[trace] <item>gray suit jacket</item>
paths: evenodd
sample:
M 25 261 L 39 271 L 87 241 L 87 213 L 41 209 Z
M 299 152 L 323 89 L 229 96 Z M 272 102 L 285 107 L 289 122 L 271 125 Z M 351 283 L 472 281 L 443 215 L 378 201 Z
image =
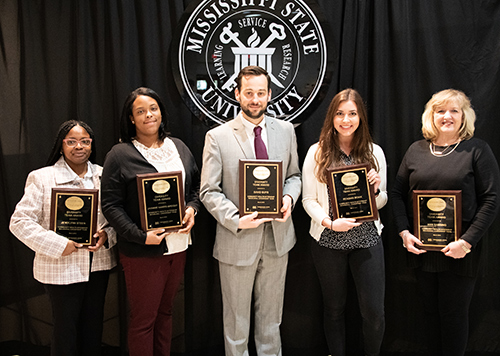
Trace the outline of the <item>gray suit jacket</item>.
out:
M 254 229 L 238 230 L 239 218 L 239 159 L 255 159 L 255 154 L 242 122 L 243 118 L 239 114 L 236 118 L 208 132 L 205 139 L 201 180 L 200 198 L 207 209 L 217 221 L 217 229 L 213 255 L 218 260 L 225 263 L 241 266 L 251 265 L 255 260 L 262 240 L 264 224 Z M 281 160 L 283 164 L 283 174 L 284 180 L 283 195 L 289 194 L 293 199 L 293 203 L 297 203 L 301 190 L 301 174 L 298 164 L 297 147 L 294 129 L 292 124 L 266 116 L 266 123 L 268 139 L 268 155 L 270 160 Z M 280 256 L 284 255 L 294 246 L 296 239 L 291 216 L 285 223 L 272 221 L 272 225 L 277 251 Z

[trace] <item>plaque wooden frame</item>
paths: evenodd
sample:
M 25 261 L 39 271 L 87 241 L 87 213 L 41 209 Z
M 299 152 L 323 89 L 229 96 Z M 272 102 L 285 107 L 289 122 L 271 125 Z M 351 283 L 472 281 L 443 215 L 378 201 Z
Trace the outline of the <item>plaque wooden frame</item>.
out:
M 378 220 L 378 210 L 376 204 L 376 199 L 373 186 L 369 183 L 367 175 L 371 166 L 367 163 L 331 168 L 327 169 L 328 173 L 327 180 L 329 187 L 333 215 L 333 219 L 342 218 L 354 218 L 357 222 L 372 221 Z M 353 181 L 357 181 L 347 186 L 342 180 L 347 181 Z M 351 187 L 346 191 L 338 188 L 342 186 Z M 361 210 L 353 211 L 351 210 L 357 207 L 362 207 Z M 362 194 L 360 196 L 355 194 Z
M 425 244 L 416 246 L 418 248 L 431 251 L 439 251 L 443 248 L 450 242 L 456 241 L 461 237 L 462 209 L 462 190 L 413 190 L 413 202 L 414 236 Z M 435 214 L 439 214 L 440 211 L 450 210 L 449 204 L 453 204 L 453 217 L 445 216 L 444 219 L 453 219 L 451 227 L 449 222 L 443 222 L 443 218 L 433 217 L 433 225 L 423 226 L 422 221 L 422 213 L 421 204 L 427 201 L 427 205 L 428 209 L 434 211 Z M 437 199 L 435 205 L 440 205 L 442 200 L 447 199 L 445 206 L 442 210 L 432 210 L 429 206 L 430 199 Z M 436 243 L 426 243 L 431 237 L 423 237 L 431 234 Z M 444 230 L 453 229 L 452 233 Z M 446 243 L 438 243 L 444 240 L 446 240 Z M 450 234 L 454 234 L 452 238 L 449 237 Z M 423 231 L 425 229 L 428 231 Z
M 258 218 L 282 218 L 283 214 L 281 211 L 283 200 L 283 184 L 282 161 L 278 160 L 259 160 L 239 159 L 239 212 L 240 216 L 248 215 L 256 211 L 258 212 Z M 253 188 L 254 190 L 249 194 L 249 190 Z M 256 181 L 260 181 L 257 186 Z M 263 177 L 262 179 L 255 176 Z M 260 171 L 256 171 L 257 167 Z
M 141 222 L 141 228 L 145 231 L 160 229 L 164 229 L 169 232 L 176 232 L 184 227 L 182 223 L 185 213 L 184 191 L 182 175 L 182 171 L 173 171 L 171 172 L 165 172 L 142 174 L 137 174 L 137 183 L 139 206 Z M 155 188 L 159 192 L 154 192 Z M 168 193 L 173 191 L 173 195 Z M 167 206 L 167 202 L 172 203 Z M 162 208 L 163 210 L 158 213 Z
M 49 229 L 73 241 L 87 247 L 96 245 L 97 240 L 94 236 L 97 230 L 97 221 L 99 193 L 99 189 L 61 188 L 52 188 L 51 198 L 50 221 Z

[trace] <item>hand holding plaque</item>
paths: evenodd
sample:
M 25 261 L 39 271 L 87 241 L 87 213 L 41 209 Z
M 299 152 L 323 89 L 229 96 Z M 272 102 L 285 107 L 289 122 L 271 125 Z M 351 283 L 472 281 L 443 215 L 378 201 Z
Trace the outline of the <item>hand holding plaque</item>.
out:
M 51 206 L 50 225 L 50 229 L 63 236 L 79 244 L 86 246 L 94 246 L 97 242 L 94 236 L 97 229 L 98 195 L 98 189 L 92 189 L 54 188 L 52 188 Z
M 366 221 L 374 221 L 378 219 L 378 214 L 373 187 L 368 180 L 369 164 L 359 164 L 328 169 L 328 182 L 333 213 L 333 219 L 342 218 L 349 218 L 356 219 L 357 222 Z
M 461 190 L 413 190 L 414 235 L 424 244 L 417 247 L 421 249 L 433 251 L 439 251 L 451 242 L 456 241 L 460 238 L 461 232 L 461 214 L 462 210 L 461 201 Z
M 239 164 L 239 210 L 240 216 L 248 215 L 256 211 L 258 212 L 258 218 L 283 218 L 283 213 L 281 212 L 282 202 L 283 183 L 282 176 L 282 161 L 264 160 L 246 160 L 240 159 Z
M 144 231 L 159 229 L 164 229 L 169 232 L 175 232 L 183 228 L 184 208 L 184 198 L 182 176 L 182 171 L 175 171 L 173 172 L 168 172 L 145 174 L 137 174 L 137 182 L 139 198 L 139 204 L 141 219 L 141 226 Z

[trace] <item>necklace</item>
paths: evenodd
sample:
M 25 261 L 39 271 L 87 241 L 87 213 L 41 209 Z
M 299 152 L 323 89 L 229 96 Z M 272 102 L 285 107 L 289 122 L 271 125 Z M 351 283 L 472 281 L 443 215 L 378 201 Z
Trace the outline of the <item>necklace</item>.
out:
M 442 151 L 436 151 L 435 148 L 436 146 L 431 142 L 429 146 L 430 151 L 433 156 L 438 157 L 443 157 L 447 156 L 453 152 L 458 146 L 460 144 L 461 140 L 459 140 L 456 144 L 448 146 Z M 446 152 L 451 146 L 453 148 L 447 152 Z

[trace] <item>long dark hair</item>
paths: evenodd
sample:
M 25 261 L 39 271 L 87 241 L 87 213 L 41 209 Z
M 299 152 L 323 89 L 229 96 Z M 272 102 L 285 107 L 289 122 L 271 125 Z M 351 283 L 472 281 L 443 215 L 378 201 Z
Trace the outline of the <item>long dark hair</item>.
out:
M 137 97 L 142 95 L 151 97 L 156 101 L 161 111 L 162 119 L 158 132 L 158 139 L 163 141 L 169 134 L 166 128 L 166 122 L 167 112 L 164 105 L 159 96 L 154 90 L 144 87 L 139 87 L 130 93 L 127 97 L 123 106 L 120 124 L 120 136 L 121 142 L 131 142 L 136 135 L 136 126 L 131 122 L 132 110 L 133 104 Z
M 76 120 L 68 120 L 70 121 L 63 122 L 60 126 L 50 154 L 46 164 L 48 166 L 54 165 L 59 159 L 62 155 L 62 148 L 63 140 L 71 129 L 76 126 L 80 126 L 86 130 L 92 140 L 91 147 L 91 153 L 89 157 L 89 162 L 95 162 L 96 154 L 95 138 L 93 131 L 88 124 L 82 121 Z
M 334 126 L 334 119 L 339 106 L 343 102 L 348 101 L 352 101 L 356 104 L 359 121 L 359 125 L 354 134 L 352 144 L 352 150 L 350 154 L 355 164 L 370 163 L 371 167 L 378 171 L 379 168 L 376 159 L 373 155 L 372 148 L 373 141 L 369 131 L 366 110 L 364 103 L 359 93 L 355 89 L 348 88 L 338 93 L 331 101 L 321 132 L 319 142 L 319 148 L 316 153 L 315 157 L 317 164 L 315 173 L 318 180 L 323 183 L 327 183 L 327 168 L 334 166 L 342 166 L 341 153 L 338 136 Z

